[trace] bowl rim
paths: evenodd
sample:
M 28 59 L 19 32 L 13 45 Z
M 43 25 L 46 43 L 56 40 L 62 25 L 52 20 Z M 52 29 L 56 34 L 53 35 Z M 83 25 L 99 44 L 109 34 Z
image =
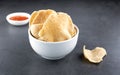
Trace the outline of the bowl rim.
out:
M 53 44 L 60 43 L 64 43 L 70 41 L 76 37 L 79 36 L 79 29 L 77 25 L 74 25 L 74 27 L 75 27 L 77 32 L 75 36 L 67 40 L 55 42 L 48 42 L 36 39 L 36 38 L 32 36 L 30 32 L 30 27 L 28 30 L 28 34 L 30 38 L 31 36 L 33 40 L 34 39 L 36 41 L 44 43 Z
M 18 22 L 23 22 L 29 20 L 31 15 L 29 13 L 23 12 L 14 12 L 12 13 L 11 13 L 6 16 L 6 20 L 8 21 L 9 19 L 9 21 Z M 28 17 L 28 19 L 20 21 L 10 20 L 9 18 L 13 16 L 18 15 L 19 14 L 23 15 L 27 17 Z

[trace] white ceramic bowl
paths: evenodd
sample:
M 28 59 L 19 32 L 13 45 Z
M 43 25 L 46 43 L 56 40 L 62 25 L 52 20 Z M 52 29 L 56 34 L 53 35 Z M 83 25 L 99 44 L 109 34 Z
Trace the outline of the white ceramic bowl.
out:
M 12 25 L 19 26 L 24 25 L 28 23 L 30 18 L 30 14 L 23 12 L 14 12 L 16 13 L 12 13 L 6 16 L 6 20 Z M 11 19 L 9 18 L 14 16 L 23 16 L 28 17 L 28 19 L 20 21 L 11 20 Z
M 74 50 L 75 47 L 77 43 L 79 32 L 79 30 L 77 26 L 75 26 L 75 27 L 77 31 L 76 35 L 72 38 L 64 41 L 58 42 L 48 42 L 42 41 L 37 39 L 32 36 L 29 29 L 28 30 L 29 39 L 31 46 L 36 53 L 40 55 L 44 58 L 48 59 L 53 60 L 59 59 L 64 57 Z

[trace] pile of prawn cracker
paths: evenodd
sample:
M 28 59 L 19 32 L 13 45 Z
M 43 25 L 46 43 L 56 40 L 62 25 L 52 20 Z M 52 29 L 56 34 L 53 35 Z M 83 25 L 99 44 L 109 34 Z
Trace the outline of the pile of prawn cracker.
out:
M 30 22 L 29 20 L 29 25 L 30 31 L 32 35 L 33 36 L 37 39 L 49 42 L 55 42 L 67 40 L 75 36 L 76 32 L 76 30 L 71 18 L 67 13 L 61 12 L 57 12 L 53 10 L 49 9 L 45 10 L 41 10 L 35 11 L 31 14 Z M 83 48 L 83 53 L 85 58 L 89 60 L 90 62 L 95 63 L 101 63 L 99 62 L 103 61 L 103 58 L 106 54 L 107 56 L 107 53 L 105 49 L 101 47 L 96 47 L 95 49 L 91 50 L 85 48 L 85 45 Z
M 30 22 L 29 20 L 29 25 L 30 31 L 32 35 L 33 36 L 37 39 L 42 40 L 48 42 L 55 42 L 67 40 L 75 36 L 76 32 L 75 26 L 72 21 L 71 17 L 66 13 L 62 12 L 57 12 L 53 10 L 49 9 L 45 10 L 41 10 L 35 11 L 31 14 Z
M 107 54 L 106 50 L 102 47 L 97 47 L 92 50 L 86 49 L 84 45 L 83 48 L 83 54 L 86 59 L 88 59 L 89 62 L 94 63 L 101 63 L 99 62 L 103 61 L 103 58 L 106 54 L 107 56 Z

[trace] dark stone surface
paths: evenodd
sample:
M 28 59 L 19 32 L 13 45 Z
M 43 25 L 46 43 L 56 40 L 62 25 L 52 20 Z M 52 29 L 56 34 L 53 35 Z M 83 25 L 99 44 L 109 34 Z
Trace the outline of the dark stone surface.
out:
M 0 75 L 119 75 L 120 73 L 120 2 L 106 1 L 83 1 L 76 0 L 74 1 L 62 1 L 41 0 L 43 1 L 34 0 L 28 1 L 30 0 L 23 0 L 9 1 L 11 0 L 5 1 L 1 0 L 0 5 Z M 47 60 L 42 58 L 34 52 L 30 46 L 28 38 L 27 29 L 28 31 L 28 25 L 19 27 L 11 26 L 6 20 L 6 15 L 13 12 L 20 11 L 31 13 L 35 10 L 44 9 L 49 9 L 53 9 L 57 11 L 62 11 L 68 13 L 72 18 L 74 23 L 79 27 L 80 31 L 80 33 L 77 45 L 73 52 L 64 58 L 60 60 L 52 61 Z M 94 64 L 90 63 L 86 60 L 84 58 L 82 54 L 82 49 L 83 45 L 87 45 L 87 48 L 91 49 L 97 46 L 100 46 L 104 47 L 107 51 L 108 55 L 104 58 L 104 61 L 99 64 Z

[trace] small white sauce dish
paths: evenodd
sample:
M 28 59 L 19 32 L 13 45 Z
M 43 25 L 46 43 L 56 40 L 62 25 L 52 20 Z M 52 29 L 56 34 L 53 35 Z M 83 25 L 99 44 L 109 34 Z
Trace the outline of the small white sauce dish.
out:
M 79 30 L 77 26 L 75 26 L 75 27 L 77 31 L 76 35 L 72 38 L 64 41 L 56 42 L 47 42 L 40 40 L 39 40 L 35 38 L 31 35 L 30 29 L 28 29 L 28 33 L 29 39 L 30 44 L 33 49 L 37 54 L 46 59 L 53 60 L 61 59 L 62 58 L 71 53 L 74 49 L 77 43 L 78 38 L 79 34 Z
M 23 12 L 16 12 L 14 13 L 8 14 L 6 17 L 6 19 L 8 22 L 9 23 L 12 25 L 18 26 L 25 25 L 29 22 L 30 16 L 30 14 Z M 22 16 L 27 17 L 27 19 L 19 21 L 9 19 L 12 17 L 14 17 L 15 16 Z

